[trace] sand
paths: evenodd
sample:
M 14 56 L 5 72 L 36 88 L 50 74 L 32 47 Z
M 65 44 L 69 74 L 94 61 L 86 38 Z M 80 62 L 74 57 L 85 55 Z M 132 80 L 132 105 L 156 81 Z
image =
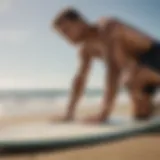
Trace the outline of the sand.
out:
M 43 153 L 30 154 L 9 156 L 4 157 L 0 157 L 0 160 L 107 160 L 105 159 L 112 160 L 143 160 L 141 159 L 148 160 L 159 160 L 160 158 L 160 134 L 153 134 L 149 135 L 145 135 L 134 138 L 132 138 L 108 144 L 104 144 L 82 148 L 72 149 L 63 151 L 55 152 L 49 151 L 51 152 Z
M 18 155 L 13 155 L 2 157 L 0 155 L 0 160 L 107 160 L 105 159 L 112 160 L 143 160 L 141 159 L 150 160 L 159 160 L 160 158 L 160 132 L 155 134 L 141 135 L 141 136 L 129 138 L 127 139 L 111 143 L 107 143 L 81 148 L 80 146 L 79 148 L 60 151 L 55 152 L 53 151 L 30 154 Z M 38 117 L 26 118 L 28 117 L 23 118 L 20 122 L 20 118 L 15 119 L 15 121 L 12 120 L 14 119 L 4 120 L 8 123 L 23 123 L 26 121 L 36 121 L 47 119 L 52 117 L 51 115 L 49 116 L 46 115 L 41 117 L 40 114 Z M 129 108 L 126 112 L 126 109 L 122 109 L 118 108 L 120 109 L 116 109 L 115 114 L 120 114 L 118 113 L 125 114 L 131 111 Z M 96 108 L 94 111 L 79 111 L 80 115 L 86 116 L 88 113 L 93 114 L 96 112 Z M 1 124 L 4 124 L 4 121 L 1 121 Z

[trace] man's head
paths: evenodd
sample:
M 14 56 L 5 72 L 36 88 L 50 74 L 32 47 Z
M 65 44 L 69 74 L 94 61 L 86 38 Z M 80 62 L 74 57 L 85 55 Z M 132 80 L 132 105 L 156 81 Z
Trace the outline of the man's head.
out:
M 57 16 L 55 20 L 54 20 L 52 25 L 64 36 L 70 41 L 73 43 L 78 43 L 82 41 L 84 36 L 84 34 L 88 27 L 88 25 L 87 23 L 77 11 L 73 9 L 65 9 Z

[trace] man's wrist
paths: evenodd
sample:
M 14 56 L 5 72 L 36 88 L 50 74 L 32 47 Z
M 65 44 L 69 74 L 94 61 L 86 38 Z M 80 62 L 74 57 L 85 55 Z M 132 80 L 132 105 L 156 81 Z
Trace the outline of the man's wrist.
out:
M 73 119 L 74 115 L 74 106 L 70 105 L 68 108 L 67 116 L 69 119 Z

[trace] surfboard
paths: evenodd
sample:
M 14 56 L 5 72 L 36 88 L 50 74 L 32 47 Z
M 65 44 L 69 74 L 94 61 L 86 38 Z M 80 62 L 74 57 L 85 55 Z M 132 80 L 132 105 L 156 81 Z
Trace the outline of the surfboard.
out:
M 140 133 L 147 132 L 153 130 L 160 129 L 160 116 L 153 117 L 153 118 L 147 121 L 136 121 L 131 118 L 132 117 L 117 116 L 112 117 L 103 124 L 95 125 L 87 124 L 83 124 L 79 122 L 67 123 L 55 123 L 48 121 L 35 122 L 33 123 L 29 122 L 11 125 L 6 125 L 0 126 L 0 150 L 20 150 L 25 149 L 25 150 L 42 148 L 49 147 L 53 147 L 54 149 L 61 148 L 66 148 L 71 146 L 97 143 L 105 141 L 107 142 L 135 135 Z

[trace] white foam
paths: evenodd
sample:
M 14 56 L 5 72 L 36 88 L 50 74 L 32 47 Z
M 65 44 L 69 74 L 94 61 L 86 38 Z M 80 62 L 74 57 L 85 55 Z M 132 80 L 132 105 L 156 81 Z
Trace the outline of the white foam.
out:
M 0 104 L 0 115 L 4 115 L 8 116 L 13 115 L 24 115 L 33 114 L 31 115 L 38 113 L 36 114 L 47 113 L 58 113 L 67 109 L 68 97 L 66 96 L 67 97 L 63 97 L 56 99 L 48 98 L 44 98 L 24 99 L 17 100 L 13 99 L 7 99 L 2 101 L 1 99 Z M 98 96 L 94 97 L 83 97 L 79 104 L 79 107 L 83 107 L 83 106 L 87 107 L 98 106 L 102 104 L 103 96 Z M 123 92 L 118 95 L 116 99 L 116 106 L 119 106 L 126 105 L 130 106 L 131 102 L 130 98 L 129 98 L 128 94 Z M 154 99 L 155 104 L 156 104 L 160 103 L 160 93 L 159 95 L 158 93 Z

